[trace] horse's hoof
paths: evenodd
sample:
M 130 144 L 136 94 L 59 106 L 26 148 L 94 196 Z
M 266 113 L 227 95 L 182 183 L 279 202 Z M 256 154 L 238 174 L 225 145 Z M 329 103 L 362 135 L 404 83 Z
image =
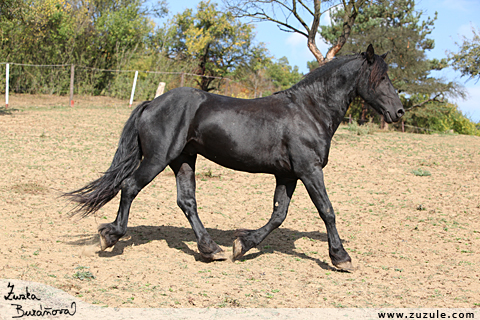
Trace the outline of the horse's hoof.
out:
M 224 251 L 223 250 L 214 254 L 212 254 L 210 259 L 213 261 L 222 261 L 227 260 L 227 257 Z
M 227 260 L 227 258 L 224 251 L 222 250 L 219 251 L 215 253 L 211 253 L 207 254 L 201 253 L 202 258 L 208 261 L 220 261 Z
M 100 243 L 101 247 L 101 251 L 104 251 L 107 247 L 108 249 L 108 246 L 106 240 L 103 235 L 102 235 L 100 231 L 99 230 Z
M 339 264 L 334 264 L 336 268 L 338 268 L 340 270 L 347 271 L 351 272 L 355 270 L 351 261 L 344 261 L 346 262 L 337 263 Z
M 244 255 L 242 241 L 238 238 L 237 237 L 234 241 L 233 246 L 233 260 L 236 260 L 240 258 Z

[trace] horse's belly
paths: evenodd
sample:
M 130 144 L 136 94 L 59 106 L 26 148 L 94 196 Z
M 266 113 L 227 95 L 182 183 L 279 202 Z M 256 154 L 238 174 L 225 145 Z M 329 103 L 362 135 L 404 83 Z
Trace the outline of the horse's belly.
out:
M 248 135 L 233 140 L 231 136 L 217 135 L 207 136 L 203 135 L 200 139 L 192 139 L 187 146 L 186 150 L 190 149 L 210 160 L 222 166 L 236 170 L 257 173 L 268 173 L 277 174 L 290 172 L 291 168 L 288 156 L 286 156 L 286 149 L 272 141 L 268 143 L 264 143 L 257 137 L 254 138 Z

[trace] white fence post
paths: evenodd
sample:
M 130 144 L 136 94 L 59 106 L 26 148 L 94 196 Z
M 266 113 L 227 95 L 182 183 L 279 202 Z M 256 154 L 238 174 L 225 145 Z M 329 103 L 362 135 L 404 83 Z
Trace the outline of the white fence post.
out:
M 133 99 L 134 97 L 136 84 L 138 75 L 138 71 L 135 71 L 135 75 L 132 89 L 130 101 L 130 107 L 132 107 Z
M 6 108 L 8 108 L 9 100 L 9 63 L 7 63 L 6 66 L 6 89 L 5 94 L 6 104 Z
M 73 64 L 72 63 L 71 67 L 70 88 L 70 106 L 72 107 L 74 106 L 74 102 L 73 98 L 74 94 L 74 78 L 75 68 Z

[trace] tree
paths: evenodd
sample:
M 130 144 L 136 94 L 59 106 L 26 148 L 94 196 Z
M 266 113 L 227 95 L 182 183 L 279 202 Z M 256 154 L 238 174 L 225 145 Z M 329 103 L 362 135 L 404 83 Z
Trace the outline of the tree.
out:
M 202 77 L 197 82 L 200 88 L 205 91 L 210 91 L 216 88 L 212 84 L 216 78 L 221 78 L 233 72 L 236 66 L 241 64 L 248 60 L 252 53 L 264 49 L 261 45 L 255 46 L 253 42 L 254 36 L 252 27 L 235 19 L 231 12 L 224 13 L 218 10 L 216 4 L 209 1 L 201 1 L 198 6 L 195 14 L 191 8 L 182 13 L 175 15 L 172 22 L 172 38 L 169 51 L 170 58 L 185 60 L 189 59 L 194 60 L 197 65 L 196 73 Z
M 325 63 L 332 59 L 340 50 L 346 42 L 350 34 L 359 10 L 366 0 L 347 0 L 337 1 L 333 0 L 324 2 L 329 6 L 322 11 L 322 0 L 313 0 L 311 4 L 307 4 L 305 0 L 223 0 L 224 4 L 238 17 L 250 17 L 260 21 L 268 21 L 276 23 L 280 30 L 288 32 L 292 32 L 300 34 L 307 38 L 307 46 L 314 56 L 320 65 Z M 325 12 L 340 5 L 343 9 L 341 31 L 325 56 L 321 53 L 316 44 L 316 37 L 319 31 L 320 19 Z M 311 18 L 311 24 L 307 23 Z
M 458 110 L 458 106 L 447 102 L 443 103 L 439 103 L 435 101 L 430 101 L 427 96 L 417 95 L 410 98 L 418 107 L 415 107 L 405 114 L 403 121 L 413 127 L 413 131 L 425 133 L 448 132 L 452 130 L 456 133 L 470 135 L 480 135 L 480 131 L 471 120 L 464 116 L 462 112 Z
M 426 52 L 434 48 L 434 40 L 427 37 L 432 33 L 437 15 L 422 21 L 423 11 L 415 9 L 415 0 L 368 0 L 360 10 L 351 35 L 342 50 L 342 54 L 349 54 L 362 51 L 369 43 L 374 44 L 377 52 L 389 52 L 387 59 L 389 66 L 389 75 L 394 86 L 402 96 L 403 102 L 406 108 L 412 107 L 415 103 L 409 98 L 415 95 L 421 95 L 430 100 L 437 100 L 446 94 L 463 96 L 464 92 L 456 82 L 446 82 L 441 79 L 434 78 L 430 73 L 434 70 L 440 70 L 448 65 L 446 59 L 427 59 Z M 331 14 L 332 20 L 331 26 L 322 27 L 322 37 L 331 43 L 335 41 L 342 29 L 342 9 Z M 350 110 L 355 114 L 365 114 L 365 110 L 359 111 Z M 357 108 L 362 108 L 357 103 Z
M 42 63 L 50 59 L 56 60 L 59 63 L 63 60 L 67 59 L 67 45 L 71 36 L 74 32 L 74 27 L 69 19 L 70 7 L 68 3 L 64 0 L 41 0 L 37 1 L 29 0 L 20 1 L 14 0 L 10 0 L 3 3 L 0 7 L 2 15 L 0 18 L 0 30 L 1 34 L 0 51 L 2 56 L 11 61 L 26 63 Z
M 268 75 L 270 76 L 272 82 L 277 90 L 284 90 L 289 88 L 300 81 L 303 76 L 299 71 L 298 67 L 296 66 L 293 67 L 289 65 L 288 59 L 286 57 L 282 57 L 276 62 L 270 62 L 267 68 Z
M 463 44 L 455 43 L 460 47 L 458 53 L 449 52 L 449 60 L 454 69 L 460 71 L 463 76 L 468 76 L 471 78 L 476 78 L 480 79 L 480 38 L 479 31 L 472 27 L 473 37 L 471 40 L 464 36 L 463 37 Z
M 253 92 L 253 97 L 256 98 L 263 95 L 264 92 L 269 92 L 272 88 L 272 84 L 268 76 L 267 71 L 267 65 L 271 62 L 271 58 L 267 56 L 267 52 L 266 48 L 265 50 L 258 50 L 251 55 L 248 60 L 245 61 L 240 65 L 236 67 L 234 75 L 235 80 L 240 82 L 249 90 Z

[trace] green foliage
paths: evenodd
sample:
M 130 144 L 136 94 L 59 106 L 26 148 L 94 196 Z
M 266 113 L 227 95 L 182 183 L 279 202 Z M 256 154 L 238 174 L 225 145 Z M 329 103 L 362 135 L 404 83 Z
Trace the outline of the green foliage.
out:
M 416 176 L 431 176 L 431 173 L 427 170 L 420 168 L 419 169 L 413 170 L 412 169 L 412 173 Z
M 70 88 L 70 66 L 75 64 L 75 94 L 107 95 L 127 99 L 130 95 L 135 70 L 150 70 L 139 73 L 135 95 L 135 99 L 152 100 L 159 82 L 167 82 L 167 90 L 180 86 L 197 86 L 206 91 L 218 89 L 224 76 L 239 82 L 242 87 L 247 89 L 245 97 L 257 96 L 293 85 L 300 76 L 297 68 L 292 68 L 285 59 L 273 62 L 263 44 L 255 44 L 253 27 L 218 9 L 217 5 L 208 1 L 200 3 L 196 11 L 189 9 L 176 15 L 162 26 L 154 25 L 151 16 L 164 17 L 168 11 L 165 0 L 160 0 L 154 9 L 145 8 L 145 0 L 6 0 L 0 2 L 0 62 L 10 62 L 10 92 L 15 93 L 39 93 L 67 95 Z M 198 77 L 182 77 L 181 72 L 197 74 Z M 27 66 L 18 64 L 57 65 L 48 67 Z M 5 79 L 0 77 L 0 91 L 5 89 Z M 0 72 L 5 74 L 5 65 L 0 65 Z M 113 70 L 133 70 L 128 72 L 119 72 Z
M 247 61 L 236 67 L 235 72 L 233 75 L 237 81 L 241 81 L 248 91 L 253 92 L 253 97 L 256 98 L 265 94 L 263 93 L 271 92 L 272 85 L 266 70 L 267 66 L 271 61 L 271 58 L 267 56 L 267 49 L 263 50 L 256 50 Z
M 293 67 L 289 65 L 288 59 L 286 57 L 282 57 L 276 62 L 272 62 L 268 64 L 267 69 L 268 74 L 272 80 L 272 82 L 277 90 L 284 90 L 289 88 L 293 85 L 300 81 L 303 76 L 299 71 L 298 67 L 296 66 Z
M 378 53 L 389 52 L 386 60 L 389 65 L 389 76 L 394 86 L 399 93 L 403 93 L 402 100 L 407 110 L 416 103 L 423 102 L 417 98 L 422 97 L 426 100 L 435 95 L 464 96 L 464 91 L 457 82 L 445 82 L 432 76 L 431 71 L 440 70 L 448 66 L 447 59 L 426 59 L 426 52 L 434 48 L 434 40 L 429 37 L 433 30 L 437 15 L 424 19 L 424 12 L 415 8 L 415 0 L 369 0 L 361 7 L 351 34 L 341 53 L 346 54 L 364 51 L 368 44 L 373 43 Z M 466 119 L 454 107 L 436 104 L 431 104 L 421 108 L 417 108 L 404 116 L 404 121 L 411 125 L 441 132 L 453 129 L 457 132 L 470 132 L 467 123 L 459 119 Z M 357 99 L 352 104 L 347 114 L 351 114 L 353 118 L 368 121 L 372 119 L 377 122 L 381 119 L 370 108 L 366 108 L 363 101 Z M 338 10 L 332 17 L 332 24 L 321 28 L 321 35 L 332 44 L 338 36 L 342 27 L 341 23 L 342 11 Z M 461 123 L 461 125 L 455 125 L 455 130 L 453 123 Z
M 101 69 L 124 68 L 140 49 L 144 49 L 150 34 L 153 30 L 153 24 L 141 9 L 141 3 L 137 1 L 125 1 L 124 5 L 115 4 L 114 0 L 96 1 L 89 1 L 86 5 L 78 1 L 54 0 L 11 0 L 3 4 L 0 11 L 10 13 L 0 17 L 0 26 L 1 38 L 0 55 L 3 61 L 26 64 L 47 65 L 69 65 L 65 67 L 38 68 L 12 65 L 10 83 L 14 92 L 65 94 L 69 92 L 70 64 L 90 66 Z M 116 75 L 111 73 L 77 70 L 75 79 L 82 93 L 99 94 L 107 94 L 111 89 L 110 84 Z
M 314 61 L 307 61 L 307 66 L 310 72 L 314 70 L 319 67 L 319 64 L 317 60 L 312 60 Z
M 89 268 L 90 267 L 79 266 L 75 268 L 78 270 L 73 276 L 74 279 L 77 279 L 82 281 L 85 280 L 90 280 L 95 279 L 95 276 L 89 271 L 84 270 Z
M 416 107 L 408 111 L 402 119 L 406 124 L 413 127 L 414 131 L 428 133 L 446 133 L 451 132 L 468 135 L 480 135 L 480 131 L 472 121 L 465 117 L 455 104 L 447 103 L 442 103 L 433 101 L 425 104 L 420 107 Z M 413 96 L 410 100 L 426 100 L 427 96 Z
M 248 61 L 248 62 L 238 67 L 237 68 L 234 75 L 236 79 L 240 80 L 246 87 L 254 92 L 254 97 L 269 95 L 275 92 L 287 89 L 300 81 L 303 76 L 299 71 L 297 66 L 291 66 L 285 56 L 277 60 L 268 57 L 266 51 L 256 51 Z
M 440 70 L 448 65 L 446 58 L 440 60 L 436 59 L 430 60 L 426 58 L 426 51 L 434 49 L 434 40 L 429 37 L 434 28 L 434 24 L 437 18 L 437 14 L 432 18 L 423 19 L 424 12 L 416 9 L 414 0 L 369 0 L 360 8 L 355 24 L 352 29 L 352 33 L 342 49 L 341 54 L 350 54 L 354 52 L 362 52 L 370 43 L 374 45 L 376 52 L 380 53 L 389 52 L 387 59 L 389 66 L 389 75 L 395 88 L 401 93 L 413 94 L 454 93 L 458 92 L 458 85 L 454 83 L 445 83 L 440 79 L 436 79 L 430 75 L 432 70 Z M 340 32 L 342 27 L 341 23 L 342 11 L 338 10 L 332 17 L 332 22 L 331 26 L 322 27 L 321 35 L 329 42 L 334 41 Z
M 175 16 L 172 22 L 173 28 L 173 33 L 171 45 L 169 49 L 171 57 L 184 60 L 193 60 L 197 62 L 197 68 L 196 73 L 203 77 L 197 82 L 201 89 L 207 91 L 213 90 L 214 77 L 223 77 L 234 71 L 235 66 L 245 63 L 255 52 L 264 50 L 262 46 L 253 46 L 253 40 L 254 36 L 252 26 L 236 20 L 232 14 L 217 10 L 217 5 L 208 1 L 201 1 L 198 6 L 195 14 L 191 8 Z
M 348 125 L 347 130 L 357 134 L 357 135 L 361 135 L 374 134 L 375 131 L 378 130 L 378 126 L 370 122 L 363 125 L 358 125 L 357 122 L 353 122 Z
M 455 70 L 459 70 L 462 74 L 462 76 L 468 76 L 472 78 L 480 78 L 480 38 L 479 31 L 472 27 L 473 37 L 471 40 L 463 36 L 463 44 L 456 43 L 459 47 L 458 53 L 449 53 L 449 59 L 452 65 Z

